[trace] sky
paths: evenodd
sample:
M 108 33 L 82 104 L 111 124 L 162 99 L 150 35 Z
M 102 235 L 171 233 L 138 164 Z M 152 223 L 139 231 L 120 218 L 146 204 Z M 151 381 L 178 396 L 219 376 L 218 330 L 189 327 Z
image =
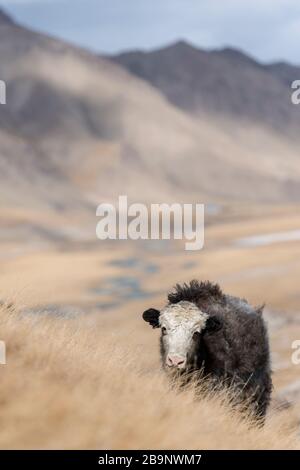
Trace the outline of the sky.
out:
M 53 35 L 101 53 L 113 53 L 133 49 L 153 49 L 183 39 L 205 49 L 229 47 L 234 47 L 242 50 L 263 62 L 268 62 L 282 60 L 300 64 L 300 0 L 0 0 L 0 5 L 18 21 L 24 25 Z

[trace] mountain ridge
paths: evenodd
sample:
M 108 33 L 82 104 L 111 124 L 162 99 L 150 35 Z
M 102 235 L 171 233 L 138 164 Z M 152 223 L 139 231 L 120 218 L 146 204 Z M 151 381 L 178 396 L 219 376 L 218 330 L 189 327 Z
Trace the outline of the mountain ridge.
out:
M 286 63 L 263 64 L 238 49 L 228 48 L 209 50 L 204 50 L 181 40 L 167 46 L 150 51 L 132 51 L 110 56 L 111 60 L 126 68 L 130 72 L 159 89 L 172 104 L 194 115 L 206 113 L 228 115 L 235 118 L 259 122 L 274 129 L 294 136 L 298 135 L 300 113 L 298 108 L 291 106 L 290 95 L 290 86 L 292 81 L 300 77 L 300 67 Z
M 171 102 L 160 88 L 140 78 L 115 62 L 59 40 L 11 23 L 0 29 L 0 77 L 7 82 L 7 105 L 0 107 L 0 204 L 22 205 L 31 208 L 39 205 L 61 211 L 82 209 L 91 211 L 103 200 L 116 200 L 119 194 L 127 194 L 130 199 L 148 202 L 195 201 L 207 202 L 242 201 L 300 201 L 300 170 L 298 162 L 298 148 L 294 142 L 253 120 L 246 124 L 233 113 L 227 113 L 224 120 L 221 113 L 205 112 L 191 113 Z M 178 55 L 184 58 L 186 45 L 182 43 Z M 198 50 L 189 50 L 192 57 L 199 56 Z M 210 61 L 212 56 L 204 52 L 201 56 Z M 219 97 L 219 108 L 224 97 L 222 92 Z M 209 91 L 214 94 L 215 90 L 208 82 Z M 193 79 L 189 74 L 186 82 Z
M 0 9 L 0 26 L 4 24 L 13 24 L 14 22 L 11 16 L 7 13 L 6 12 L 1 6 Z

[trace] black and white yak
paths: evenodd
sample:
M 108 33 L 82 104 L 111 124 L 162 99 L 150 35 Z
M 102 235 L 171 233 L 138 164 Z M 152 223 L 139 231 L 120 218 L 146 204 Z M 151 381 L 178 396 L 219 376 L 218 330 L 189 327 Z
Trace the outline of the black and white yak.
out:
M 241 403 L 245 404 L 247 408 L 253 411 L 255 416 L 263 421 L 269 404 L 272 390 L 269 344 L 266 326 L 262 316 L 262 307 L 254 308 L 245 300 L 225 294 L 221 291 L 220 287 L 209 282 L 199 282 L 194 280 L 189 284 L 177 285 L 174 292 L 168 294 L 168 304 L 160 311 L 152 308 L 147 310 L 143 314 L 143 319 L 154 328 L 161 328 L 160 344 L 162 364 L 166 370 L 179 371 L 183 373 L 185 377 L 197 377 L 197 373 L 203 378 L 209 378 L 211 382 L 217 385 L 229 385 L 237 391 L 236 395 Z

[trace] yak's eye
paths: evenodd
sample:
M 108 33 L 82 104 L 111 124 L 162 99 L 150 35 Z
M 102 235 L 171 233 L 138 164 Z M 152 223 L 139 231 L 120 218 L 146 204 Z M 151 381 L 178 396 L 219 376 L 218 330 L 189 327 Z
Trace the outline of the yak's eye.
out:
M 161 332 L 162 330 L 162 334 L 163 336 L 167 334 L 167 331 L 165 327 L 162 327 Z
M 193 337 L 194 342 L 195 341 L 199 340 L 200 336 L 200 332 L 196 331 L 195 333 L 194 331 Z

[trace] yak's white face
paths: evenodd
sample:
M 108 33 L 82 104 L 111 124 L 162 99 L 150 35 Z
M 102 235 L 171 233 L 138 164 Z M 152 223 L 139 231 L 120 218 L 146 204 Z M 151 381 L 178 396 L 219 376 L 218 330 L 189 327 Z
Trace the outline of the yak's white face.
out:
M 160 312 L 159 322 L 162 332 L 162 340 L 165 353 L 165 360 L 166 366 L 180 369 L 184 369 L 190 357 L 193 357 L 194 352 L 201 333 L 205 327 L 208 315 L 197 308 L 195 304 L 186 301 L 182 301 L 178 303 L 169 305 Z

